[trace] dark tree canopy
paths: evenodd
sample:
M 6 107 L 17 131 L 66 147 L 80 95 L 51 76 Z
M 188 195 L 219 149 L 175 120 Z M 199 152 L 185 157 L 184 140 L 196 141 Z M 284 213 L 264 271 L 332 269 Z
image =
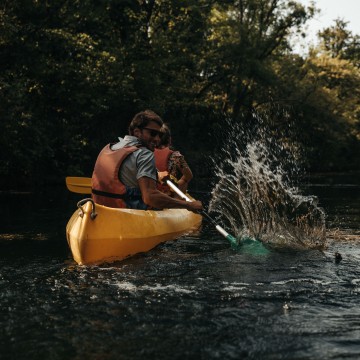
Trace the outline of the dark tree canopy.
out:
M 171 125 L 176 145 L 190 158 L 197 176 L 208 176 L 205 161 L 222 144 L 219 136 L 227 119 L 237 122 L 250 122 L 253 112 L 266 113 L 269 124 L 275 128 L 287 128 L 289 120 L 296 127 L 294 145 L 303 147 L 307 165 L 311 171 L 342 170 L 359 170 L 360 140 L 359 60 L 360 48 L 359 36 L 351 33 L 344 20 L 338 19 L 333 26 L 319 32 L 319 46 L 303 56 L 292 51 L 292 35 L 302 33 L 304 24 L 314 15 L 314 7 L 305 7 L 296 1 L 274 0 L 169 0 L 86 0 L 82 1 L 4 0 L 0 6 L 0 114 L 0 140 L 1 146 L 0 165 L 1 185 L 31 184 L 40 181 L 62 181 L 66 175 L 89 175 L 98 152 L 104 144 L 115 141 L 127 132 L 128 123 L 136 112 L 148 108 L 157 112 Z M 280 108 L 289 115 L 282 117 L 268 109 Z

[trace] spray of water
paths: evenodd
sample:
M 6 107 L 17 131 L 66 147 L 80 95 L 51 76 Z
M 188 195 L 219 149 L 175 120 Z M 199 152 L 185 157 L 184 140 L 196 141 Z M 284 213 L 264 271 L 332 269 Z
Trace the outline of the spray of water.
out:
M 294 143 L 290 141 L 289 128 L 285 132 L 275 127 L 268 127 L 258 114 L 253 114 L 249 124 L 249 120 L 234 124 L 228 119 L 227 124 L 227 132 L 224 137 L 225 143 L 215 160 L 216 182 L 213 187 L 209 210 L 220 214 L 223 219 L 225 218 L 239 239 L 251 237 L 276 246 L 284 246 L 314 248 L 324 248 L 326 238 L 325 217 L 324 211 L 318 206 L 316 197 L 303 195 L 295 184 L 299 174 L 299 147 Z

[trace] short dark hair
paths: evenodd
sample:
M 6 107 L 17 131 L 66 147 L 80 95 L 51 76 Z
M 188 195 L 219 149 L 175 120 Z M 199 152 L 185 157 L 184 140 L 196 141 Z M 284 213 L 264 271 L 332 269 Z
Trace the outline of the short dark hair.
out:
M 137 127 L 141 129 L 145 127 L 152 121 L 156 123 L 161 127 L 163 125 L 163 121 L 159 115 L 158 115 L 154 112 L 150 110 L 146 110 L 136 114 L 132 120 L 129 126 L 129 133 L 130 135 L 134 135 L 134 131 Z

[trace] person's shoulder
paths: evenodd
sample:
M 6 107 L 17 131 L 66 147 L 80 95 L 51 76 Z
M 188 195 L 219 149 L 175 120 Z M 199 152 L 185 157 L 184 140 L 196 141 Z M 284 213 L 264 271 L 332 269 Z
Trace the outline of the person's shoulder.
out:
M 138 147 L 138 150 L 136 152 L 143 154 L 152 154 L 153 156 L 154 152 L 145 147 Z
M 141 144 L 139 140 L 135 137 L 130 135 L 126 135 L 124 138 L 118 137 L 118 142 L 114 144 L 111 144 L 111 149 L 113 150 L 117 150 L 122 148 L 135 147 L 139 147 Z
M 171 156 L 174 157 L 183 157 L 183 156 L 179 151 L 175 150 L 173 152 L 172 150 Z
M 133 153 L 137 159 L 150 159 L 154 158 L 154 152 L 153 152 L 145 147 L 139 147 L 138 150 L 134 151 L 134 153 Z

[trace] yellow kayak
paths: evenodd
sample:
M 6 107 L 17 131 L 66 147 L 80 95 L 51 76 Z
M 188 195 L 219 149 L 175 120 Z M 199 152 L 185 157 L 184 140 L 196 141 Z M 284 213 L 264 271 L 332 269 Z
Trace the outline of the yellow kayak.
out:
M 74 212 L 67 225 L 66 230 L 67 240 L 74 259 L 79 265 L 95 264 L 120 260 L 135 254 L 148 251 L 163 242 L 175 239 L 182 235 L 190 233 L 201 226 L 202 217 L 185 209 L 167 209 L 159 211 L 109 208 L 101 205 L 95 204 L 92 199 L 84 199 L 77 204 L 79 209 Z

